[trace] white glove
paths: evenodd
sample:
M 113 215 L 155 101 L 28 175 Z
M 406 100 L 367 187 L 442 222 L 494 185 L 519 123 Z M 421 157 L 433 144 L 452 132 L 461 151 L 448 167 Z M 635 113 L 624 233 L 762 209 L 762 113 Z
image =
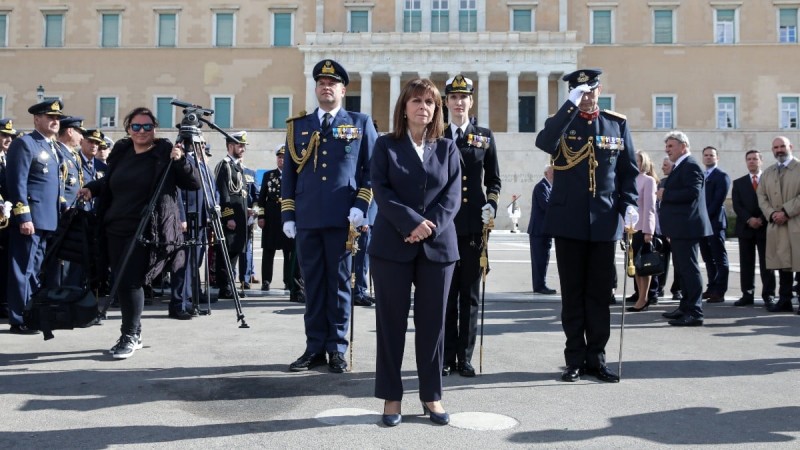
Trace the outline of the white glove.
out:
M 359 209 L 354 207 L 350 209 L 350 213 L 348 217 L 348 221 L 356 228 L 360 227 L 365 222 L 364 213 Z
M 572 89 L 569 93 L 568 98 L 571 102 L 577 106 L 580 104 L 582 96 L 586 93 L 592 91 L 587 84 L 581 84 Z
M 634 206 L 630 205 L 626 208 L 624 223 L 626 228 L 634 228 L 637 223 L 638 223 L 639 219 L 639 215 L 637 210 Z
M 11 215 L 12 205 L 10 202 L 7 201 L 1 204 L 0 203 L 0 207 L 2 210 L 2 217 L 10 218 Z
M 481 215 L 482 221 L 484 224 L 488 224 L 490 220 L 491 219 L 495 217 L 495 210 L 491 204 L 487 203 L 481 209 Z
M 291 239 L 294 239 L 296 235 L 296 226 L 295 221 L 288 221 L 283 224 L 283 231 L 286 236 Z

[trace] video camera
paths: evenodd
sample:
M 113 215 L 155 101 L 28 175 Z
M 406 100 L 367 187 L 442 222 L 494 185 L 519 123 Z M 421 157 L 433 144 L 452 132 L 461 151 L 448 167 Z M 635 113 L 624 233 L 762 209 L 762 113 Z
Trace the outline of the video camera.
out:
M 209 123 L 202 116 L 210 116 L 214 114 L 214 110 L 201 107 L 201 106 L 173 99 L 170 104 L 182 108 L 184 116 L 180 123 L 178 137 L 178 141 L 203 142 L 202 134 L 200 130 L 203 122 Z

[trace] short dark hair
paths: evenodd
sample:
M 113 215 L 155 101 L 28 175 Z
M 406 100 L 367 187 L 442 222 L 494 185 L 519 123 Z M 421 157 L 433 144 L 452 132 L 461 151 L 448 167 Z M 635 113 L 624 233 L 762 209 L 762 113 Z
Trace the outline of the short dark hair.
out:
M 754 153 L 758 155 L 760 160 L 762 157 L 761 153 L 757 150 L 753 149 L 746 152 L 745 156 L 746 160 L 749 155 Z
M 704 154 L 705 151 L 711 149 L 709 150 L 713 150 L 715 154 L 717 154 L 719 153 L 717 149 L 715 147 L 711 146 L 707 146 L 703 148 L 702 153 Z
M 145 115 L 149 117 L 154 125 L 154 127 L 158 128 L 159 124 L 157 119 L 153 113 L 149 108 L 142 107 L 135 108 L 125 116 L 123 123 L 123 127 L 127 133 L 128 132 L 132 118 L 138 115 Z

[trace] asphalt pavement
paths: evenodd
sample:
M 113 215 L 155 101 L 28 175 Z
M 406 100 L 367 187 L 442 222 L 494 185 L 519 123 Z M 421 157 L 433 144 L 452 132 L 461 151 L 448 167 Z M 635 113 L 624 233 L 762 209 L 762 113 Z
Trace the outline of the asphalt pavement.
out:
M 145 347 L 126 360 L 113 360 L 106 352 L 119 337 L 119 309 L 113 309 L 103 325 L 86 329 L 55 331 L 55 340 L 9 334 L 5 325 L 0 333 L 0 449 L 61 448 L 66 449 L 137 448 L 603 448 L 715 447 L 720 448 L 800 448 L 800 315 L 767 313 L 758 301 L 754 307 L 731 306 L 740 297 L 736 241 L 727 242 L 731 262 L 730 287 L 724 303 L 705 306 L 705 326 L 694 328 L 671 328 L 660 314 L 673 309 L 678 302 L 666 299 L 643 313 L 626 313 L 621 384 L 605 384 L 587 376 L 575 383 L 560 382 L 564 340 L 560 322 L 560 296 L 532 294 L 527 234 L 494 233 L 490 245 L 491 270 L 486 285 L 483 337 L 472 363 L 483 370 L 477 377 L 446 376 L 443 404 L 453 417 L 450 426 L 436 426 L 420 413 L 415 365 L 413 318 L 410 322 L 403 371 L 406 394 L 402 404 L 403 423 L 394 429 L 379 425 L 383 402 L 373 397 L 375 362 L 375 320 L 373 307 L 356 307 L 352 372 L 332 375 L 325 366 L 306 373 L 290 373 L 287 366 L 304 351 L 303 305 L 288 302 L 288 292 L 249 290 L 241 303 L 248 328 L 240 328 L 231 299 L 212 304 L 212 314 L 184 322 L 167 318 L 166 297 L 145 308 L 142 337 Z M 607 348 L 608 365 L 617 371 L 620 351 L 621 300 L 612 310 L 612 336 Z M 560 291 L 553 253 L 547 284 Z M 623 254 L 617 253 L 618 274 L 623 275 Z M 625 289 L 629 295 L 633 284 L 628 278 Z

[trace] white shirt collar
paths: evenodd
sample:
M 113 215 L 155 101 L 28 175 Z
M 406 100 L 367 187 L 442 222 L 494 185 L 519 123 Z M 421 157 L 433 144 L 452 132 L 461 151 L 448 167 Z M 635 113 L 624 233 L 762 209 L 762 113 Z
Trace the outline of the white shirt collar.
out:
M 332 123 L 341 108 L 342 107 L 338 107 L 328 112 L 331 116 L 331 123 Z M 326 112 L 320 108 L 317 109 L 317 114 L 320 124 L 323 122 L 323 117 Z
M 451 132 L 453 137 L 457 137 L 457 130 L 460 128 L 462 131 L 463 136 L 466 136 L 466 128 L 468 127 L 469 123 L 468 121 L 461 126 L 460 127 L 452 123 L 450 124 Z

